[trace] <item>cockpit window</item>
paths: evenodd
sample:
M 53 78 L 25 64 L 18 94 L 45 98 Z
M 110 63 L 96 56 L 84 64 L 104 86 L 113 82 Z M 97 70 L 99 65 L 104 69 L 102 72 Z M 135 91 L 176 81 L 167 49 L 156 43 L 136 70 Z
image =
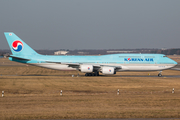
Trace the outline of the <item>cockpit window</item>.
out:
M 166 57 L 168 56 L 164 56 L 162 57 Z

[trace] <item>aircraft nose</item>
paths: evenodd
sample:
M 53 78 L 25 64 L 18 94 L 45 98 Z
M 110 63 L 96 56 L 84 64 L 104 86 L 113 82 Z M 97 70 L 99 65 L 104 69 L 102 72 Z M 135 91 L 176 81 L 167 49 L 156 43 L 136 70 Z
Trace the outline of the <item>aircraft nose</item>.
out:
M 170 61 L 169 62 L 173 64 L 174 64 L 175 67 L 178 63 L 175 61 L 169 58 Z
M 176 65 L 178 64 L 176 61 L 172 60 L 175 66 Z

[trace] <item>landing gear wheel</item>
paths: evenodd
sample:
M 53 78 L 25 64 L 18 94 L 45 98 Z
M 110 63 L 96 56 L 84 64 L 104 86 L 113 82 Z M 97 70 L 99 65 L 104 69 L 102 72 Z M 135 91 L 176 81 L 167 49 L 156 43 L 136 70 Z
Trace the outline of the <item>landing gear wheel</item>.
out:
M 94 76 L 98 76 L 96 71 L 94 74 Z
M 162 74 L 158 74 L 158 77 L 162 77 Z
M 93 73 L 86 73 L 85 76 L 99 76 L 99 72 L 95 72 Z
M 99 76 L 99 72 L 95 72 L 95 74 L 94 72 L 95 76 Z
M 162 71 L 160 71 L 158 75 L 158 77 L 162 77 L 162 73 L 161 75 Z
M 85 76 L 92 76 L 92 73 L 86 73 Z

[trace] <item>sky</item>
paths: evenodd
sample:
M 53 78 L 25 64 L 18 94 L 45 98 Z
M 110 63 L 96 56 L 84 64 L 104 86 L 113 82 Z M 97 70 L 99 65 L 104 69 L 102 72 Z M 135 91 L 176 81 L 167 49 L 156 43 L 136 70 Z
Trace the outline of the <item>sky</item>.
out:
M 13 32 L 21 38 L 25 42 L 34 49 L 47 49 L 51 50 L 60 49 L 71 49 L 69 50 L 78 49 L 120 49 L 153 48 L 180 48 L 180 0 L 0 0 L 0 49 L 10 49 L 4 36 L 4 32 Z

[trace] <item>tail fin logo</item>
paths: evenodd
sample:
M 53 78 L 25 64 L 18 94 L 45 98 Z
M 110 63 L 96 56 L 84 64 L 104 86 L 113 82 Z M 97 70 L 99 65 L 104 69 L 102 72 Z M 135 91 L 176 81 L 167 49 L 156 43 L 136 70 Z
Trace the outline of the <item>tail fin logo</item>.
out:
M 15 40 L 12 44 L 12 48 L 15 52 L 19 52 L 22 51 L 23 47 L 23 43 L 21 41 L 17 40 Z

